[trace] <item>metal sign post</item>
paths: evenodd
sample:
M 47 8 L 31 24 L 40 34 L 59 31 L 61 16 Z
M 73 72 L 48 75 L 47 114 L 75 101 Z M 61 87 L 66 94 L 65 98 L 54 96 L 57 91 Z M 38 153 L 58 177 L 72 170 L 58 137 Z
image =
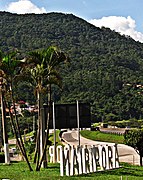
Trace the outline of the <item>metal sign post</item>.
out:
M 53 101 L 53 122 L 54 136 L 54 159 L 53 160 L 55 164 L 56 161 L 56 132 L 55 119 L 55 105 Z
M 79 112 L 79 103 L 77 99 L 77 120 L 78 134 L 78 144 L 80 147 L 80 125 Z

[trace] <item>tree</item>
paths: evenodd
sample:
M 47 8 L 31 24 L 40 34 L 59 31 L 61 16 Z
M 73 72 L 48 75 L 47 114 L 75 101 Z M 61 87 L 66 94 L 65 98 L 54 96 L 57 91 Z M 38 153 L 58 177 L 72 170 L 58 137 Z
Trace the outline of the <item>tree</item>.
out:
M 2 118 L 3 134 L 4 147 L 5 157 L 5 163 L 8 164 L 10 163 L 9 151 L 8 138 L 7 128 L 6 113 L 6 108 L 4 98 L 5 88 L 6 84 L 5 84 L 6 82 L 4 77 L 4 73 L 1 69 L 0 72 L 0 94 L 1 106 Z
M 7 52 L 10 49 L 16 48 L 20 49 L 23 56 L 30 50 L 45 48 L 51 44 L 59 44 L 62 49 L 63 49 L 74 59 L 71 63 L 70 68 L 64 68 L 63 74 L 64 90 L 59 99 L 64 102 L 73 102 L 80 96 L 84 102 L 91 102 L 94 119 L 101 120 L 102 113 L 99 112 L 104 109 L 104 115 L 111 113 L 117 115 L 118 120 L 134 118 L 138 119 L 143 116 L 143 87 L 143 80 L 142 76 L 143 72 L 143 63 L 142 59 L 143 53 L 143 44 L 135 41 L 128 37 L 122 36 L 118 33 L 112 31 L 108 28 L 98 28 L 81 19 L 70 14 L 55 13 L 45 14 L 39 16 L 34 14 L 21 15 L 11 14 L 4 12 L 0 12 L 1 21 L 0 26 L 1 30 L 0 47 Z M 141 85 L 138 88 L 134 85 Z
M 44 55 L 46 60 L 46 64 L 48 72 L 48 80 L 47 84 L 48 96 L 48 108 L 47 125 L 47 129 L 45 141 L 43 151 L 43 155 L 46 153 L 47 141 L 48 141 L 49 131 L 49 122 L 52 117 L 52 100 L 51 93 L 52 95 L 51 86 L 53 84 L 58 85 L 60 88 L 62 85 L 61 77 L 60 75 L 59 68 L 62 63 L 65 63 L 69 61 L 69 58 L 62 52 L 56 47 L 50 46 L 47 50 L 43 52 Z M 41 157 L 41 161 L 39 165 L 39 169 L 40 169 L 42 161 L 42 160 L 44 156 L 43 156 Z
M 8 103 L 8 106 L 11 120 L 13 128 L 14 128 L 15 135 L 20 149 L 22 154 L 26 161 L 31 172 L 32 170 L 32 168 L 29 162 L 26 152 L 23 142 L 22 137 L 20 133 L 19 123 L 18 122 L 18 118 L 16 113 L 14 97 L 13 92 L 13 84 L 14 80 L 18 75 L 20 71 L 21 67 L 23 63 L 23 61 L 19 60 L 16 59 L 16 56 L 17 52 L 10 52 L 12 53 L 2 54 L 1 52 L 0 67 L 0 68 L 3 72 L 5 76 L 5 78 L 7 82 L 7 92 L 9 92 L 10 96 L 10 98 L 14 107 L 15 115 L 15 120 L 16 124 L 15 122 L 14 124 L 13 115 L 10 110 L 10 103 Z
M 143 149 L 143 129 L 134 129 L 130 130 L 127 130 L 124 135 L 124 139 L 125 143 L 126 144 L 133 147 L 140 156 L 140 166 L 142 166 Z
M 39 161 L 40 157 L 43 152 L 41 145 L 42 147 L 43 145 L 43 135 L 44 137 L 43 123 L 44 119 L 43 118 L 43 97 L 42 97 L 44 90 L 44 79 L 47 78 L 48 78 L 47 71 L 45 70 L 47 70 L 44 66 L 44 60 L 41 56 L 41 54 L 39 57 L 39 52 L 37 56 L 38 56 L 40 61 L 36 62 L 36 65 L 35 63 L 28 67 L 25 72 L 27 77 L 31 79 L 31 82 L 35 84 L 36 94 L 37 94 L 38 110 L 38 128 L 37 135 L 36 146 L 34 162 L 36 163 L 36 171 L 39 165 Z M 37 154 L 38 154 L 38 158 L 37 158 Z M 36 158 L 37 160 L 37 162 L 36 162 Z M 27 64 L 29 64 L 30 62 Z M 41 136 L 41 140 L 40 138 Z
M 36 170 L 40 170 L 41 165 L 44 159 L 44 158 L 46 151 L 49 133 L 49 121 L 51 117 L 51 108 L 52 104 L 51 95 L 51 84 L 55 84 L 61 87 L 61 79 L 59 71 L 59 65 L 64 62 L 68 59 L 64 53 L 60 51 L 57 47 L 51 46 L 49 48 L 39 51 L 34 51 L 29 53 L 30 57 L 27 61 L 30 66 L 30 71 L 31 76 L 34 80 L 36 82 L 37 96 L 39 107 L 38 105 L 39 113 L 38 124 L 39 126 L 37 136 L 37 142 L 38 158 L 37 163 Z M 47 123 L 46 121 L 47 127 L 46 126 L 47 131 L 45 135 L 45 129 L 42 124 L 45 124 L 42 111 L 43 107 L 42 94 L 46 88 L 48 91 L 48 114 Z M 39 160 L 39 154 L 41 154 L 42 152 L 40 163 Z M 40 139 L 42 139 L 41 143 L 41 149 L 40 146 L 40 142 L 39 144 Z M 46 158 L 45 161 L 43 162 L 46 162 Z M 45 136 L 45 138 L 42 137 Z M 43 165 L 46 166 L 46 165 L 47 164 Z M 41 133 L 41 138 L 40 136 Z

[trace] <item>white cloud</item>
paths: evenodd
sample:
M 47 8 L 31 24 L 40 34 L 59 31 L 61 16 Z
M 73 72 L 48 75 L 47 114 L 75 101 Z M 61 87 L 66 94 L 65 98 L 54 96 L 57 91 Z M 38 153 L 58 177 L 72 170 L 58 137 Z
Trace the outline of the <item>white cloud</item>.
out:
M 46 13 L 46 11 L 44 7 L 40 8 L 38 7 L 29 0 L 20 0 L 16 2 L 12 2 L 8 5 L 7 10 L 8 11 L 13 13 L 22 14 L 29 13 L 33 13 L 37 14 Z
M 118 32 L 123 35 L 127 35 L 131 37 L 135 40 L 138 41 L 143 42 L 143 33 L 139 32 L 135 30 L 136 26 L 136 23 L 134 19 L 132 19 L 129 15 L 127 18 L 119 16 L 111 16 L 107 17 L 104 17 L 100 19 L 95 19 L 88 21 L 92 24 L 98 27 L 102 27 L 102 26 L 110 28 L 112 30 L 116 30 L 114 31 Z

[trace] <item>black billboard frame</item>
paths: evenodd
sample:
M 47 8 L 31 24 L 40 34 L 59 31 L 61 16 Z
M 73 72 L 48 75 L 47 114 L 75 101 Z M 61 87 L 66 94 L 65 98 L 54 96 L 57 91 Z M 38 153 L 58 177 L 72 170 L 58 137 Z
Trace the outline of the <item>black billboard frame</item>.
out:
M 77 115 L 77 104 L 54 104 L 55 108 L 55 128 L 58 129 L 67 129 L 78 128 Z M 82 128 L 91 128 L 91 119 L 90 104 L 88 103 L 79 103 L 79 127 Z M 44 105 L 45 121 L 46 122 L 47 122 L 48 106 L 46 105 Z M 53 117 L 51 117 L 51 118 L 49 122 L 49 129 L 53 129 Z M 53 116 L 53 107 L 52 109 L 52 114 Z

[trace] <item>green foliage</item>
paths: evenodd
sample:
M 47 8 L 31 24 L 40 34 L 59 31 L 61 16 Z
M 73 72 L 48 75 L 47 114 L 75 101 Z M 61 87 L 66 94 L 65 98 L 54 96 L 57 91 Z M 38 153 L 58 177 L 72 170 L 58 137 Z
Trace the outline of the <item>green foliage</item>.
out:
M 96 123 L 92 124 L 92 127 L 98 127 L 102 124 L 100 123 Z
M 112 126 L 116 126 L 120 128 L 127 128 L 125 127 L 133 128 L 137 128 L 135 127 L 140 128 L 143 126 L 143 120 L 141 119 L 142 120 L 138 120 L 134 118 L 133 119 L 118 121 L 113 122 L 115 121 L 109 121 L 108 124 Z
M 133 147 L 138 153 L 140 156 L 140 165 L 142 165 L 143 149 L 143 129 L 134 129 L 126 131 L 126 133 L 124 135 L 124 140 L 125 144 L 126 144 Z
M 28 156 L 31 161 L 35 150 L 35 144 L 37 144 L 33 141 L 29 141 L 31 140 L 27 141 L 26 140 L 25 145 L 26 151 Z
M 34 86 L 31 86 L 31 84 L 27 79 L 26 83 L 25 81 L 20 81 L 16 84 L 17 85 L 13 87 L 14 89 L 14 95 L 17 102 L 21 100 L 26 101 L 24 102 L 29 102 L 31 104 L 35 104 L 36 102 L 36 97 L 34 91 L 35 93 L 34 88 Z
M 76 100 L 80 100 L 83 102 L 91 102 L 92 120 L 93 122 L 108 121 L 116 121 L 132 119 L 142 119 L 143 115 L 143 90 L 143 80 L 142 76 L 143 72 L 143 44 L 135 41 L 129 37 L 121 36 L 120 34 L 103 27 L 100 29 L 77 17 L 71 14 L 53 13 L 34 15 L 36 14 L 28 14 L 22 15 L 12 14 L 4 12 L 0 12 L 0 31 L 1 29 L 0 38 L 0 46 L 2 51 L 6 52 L 15 49 L 19 49 L 19 55 L 21 58 L 26 57 L 29 51 L 40 50 L 54 44 L 59 47 L 62 51 L 67 52 L 71 60 L 70 66 L 66 67 L 62 66 L 59 70 L 63 79 L 63 86 L 62 91 L 57 90 L 58 87 L 52 86 L 53 92 L 53 98 L 55 102 L 68 103 L 75 103 Z M 33 95 L 34 90 L 29 83 L 25 84 L 21 82 L 16 93 L 18 99 L 22 98 L 24 100 L 31 102 L 35 102 Z
M 20 127 L 21 134 L 24 134 L 24 130 L 27 130 L 27 133 L 31 132 L 33 129 L 33 116 L 25 117 L 20 117 L 22 116 L 18 117 L 18 119 Z
M 125 134 L 124 133 L 125 144 L 126 144 L 130 146 L 131 146 L 138 151 L 141 156 L 143 156 L 143 129 L 134 129 L 130 130 L 127 130 Z
M 59 137 L 60 130 L 56 130 L 56 145 L 58 146 L 59 145 L 63 145 Z M 54 134 L 52 133 L 49 137 L 49 142 L 50 144 L 48 145 L 53 145 L 54 143 Z

